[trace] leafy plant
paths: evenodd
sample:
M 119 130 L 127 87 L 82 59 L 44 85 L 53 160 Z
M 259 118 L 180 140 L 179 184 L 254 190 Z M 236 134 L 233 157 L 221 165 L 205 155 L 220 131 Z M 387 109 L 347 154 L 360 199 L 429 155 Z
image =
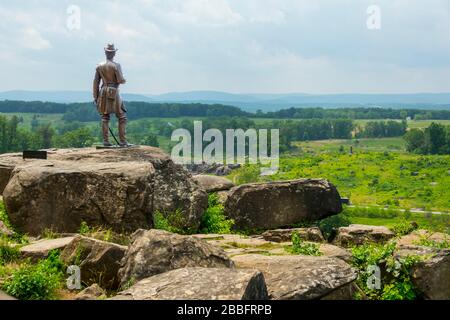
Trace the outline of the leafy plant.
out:
M 91 230 L 88 224 L 84 221 L 83 221 L 80 226 L 79 233 L 79 234 L 84 235 L 86 235 L 91 232 Z
M 352 248 L 352 264 L 359 272 L 357 284 L 368 299 L 377 300 L 414 300 L 417 296 L 416 289 L 413 284 L 410 277 L 411 267 L 421 258 L 414 256 L 410 256 L 403 258 L 395 258 L 394 255 L 396 244 L 394 241 L 384 245 L 374 244 L 367 244 Z M 374 276 L 368 267 L 377 265 L 380 269 L 384 268 L 384 272 L 381 271 L 380 288 L 372 288 L 367 285 L 368 278 Z
M 6 210 L 3 201 L 0 201 L 0 221 L 2 221 L 6 227 L 11 228 L 12 228 L 11 224 L 9 220 L 8 213 L 7 215 Z
M 208 200 L 208 207 L 203 216 L 200 227 L 201 232 L 206 234 L 210 233 L 221 234 L 228 234 L 232 233 L 232 228 L 235 222 L 231 219 L 228 219 L 224 214 L 224 209 L 223 205 L 219 203 L 219 199 L 217 194 L 210 194 Z
M 444 241 L 440 241 L 432 240 L 427 237 L 422 237 L 417 243 L 418 245 L 423 246 L 430 247 L 436 249 L 450 249 L 450 241 L 447 240 L 447 237 Z
M 10 277 L 6 280 L 2 287 L 5 292 L 21 300 L 50 300 L 56 298 L 56 292 L 62 285 L 62 281 L 64 277 L 63 271 L 64 265 L 60 259 L 59 255 L 59 251 L 52 251 L 46 260 L 41 261 L 35 265 L 24 264 L 13 272 Z
M 299 235 L 300 234 L 294 233 L 292 236 L 292 246 L 290 247 L 285 248 L 287 251 L 293 254 L 304 255 L 315 256 L 319 256 L 323 255 L 320 251 L 320 246 L 316 244 L 307 242 L 304 242 Z
M 412 223 L 405 220 L 401 220 L 401 221 L 390 228 L 397 236 L 403 236 L 409 234 L 418 228 L 418 226 L 416 223 Z

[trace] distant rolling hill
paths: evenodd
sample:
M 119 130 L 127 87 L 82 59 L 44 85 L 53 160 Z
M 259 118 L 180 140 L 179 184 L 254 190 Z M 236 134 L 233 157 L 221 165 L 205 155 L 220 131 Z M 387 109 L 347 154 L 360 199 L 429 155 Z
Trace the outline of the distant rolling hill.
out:
M 93 100 L 92 93 L 85 91 L 24 91 L 19 90 L 15 91 L 0 92 L 0 100 L 36 101 L 64 103 L 90 102 Z M 130 101 L 134 101 L 153 102 L 153 99 L 144 95 L 134 94 L 125 94 L 127 93 L 121 95 L 125 100 Z
M 233 105 L 248 111 L 255 111 L 259 109 L 263 111 L 273 111 L 293 107 L 323 107 L 330 108 L 353 107 L 377 107 L 435 109 L 450 110 L 450 93 L 428 93 L 406 94 L 341 94 L 315 95 L 302 93 L 280 94 L 237 94 L 215 91 L 191 91 L 187 92 L 173 92 L 159 95 L 122 93 L 123 98 L 127 101 L 160 102 L 197 103 Z M 64 103 L 93 101 L 91 93 L 86 91 L 19 91 L 0 92 L 0 100 L 43 101 Z

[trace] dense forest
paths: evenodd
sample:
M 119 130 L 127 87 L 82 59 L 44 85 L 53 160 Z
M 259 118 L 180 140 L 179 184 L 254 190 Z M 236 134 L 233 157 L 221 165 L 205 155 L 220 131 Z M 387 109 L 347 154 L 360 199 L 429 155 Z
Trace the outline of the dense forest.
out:
M 193 104 L 171 103 L 161 103 L 127 102 L 126 107 L 128 111 L 128 115 L 130 119 L 136 119 L 152 117 L 164 117 L 168 118 L 187 117 L 218 117 L 222 116 L 233 117 L 254 117 L 272 119 L 351 119 L 355 120 L 362 119 L 380 119 L 403 120 L 409 118 L 416 120 L 450 120 L 450 110 L 391 109 L 367 107 L 355 108 L 326 109 L 322 108 L 293 108 L 272 112 L 263 113 L 259 110 L 256 114 L 243 111 L 238 107 L 215 104 L 211 105 L 197 103 Z M 0 101 L 0 113 L 64 113 L 64 120 L 85 122 L 98 120 L 98 115 L 95 107 L 93 103 L 81 103 L 65 104 L 42 102 Z
M 294 108 L 273 112 L 252 114 L 235 107 L 220 105 L 192 104 L 156 104 L 132 102 L 126 104 L 129 118 L 128 134 L 133 143 L 146 145 L 159 146 L 159 139 L 170 140 L 173 131 L 178 128 L 188 129 L 193 134 L 193 118 L 202 119 L 203 132 L 214 127 L 225 133 L 225 129 L 280 129 L 280 150 L 285 151 L 293 148 L 296 141 L 308 141 L 334 139 L 405 137 L 408 151 L 423 154 L 450 154 L 450 135 L 448 127 L 435 124 L 424 130 L 420 129 L 408 130 L 407 118 L 422 119 L 450 119 L 450 111 L 428 110 L 402 110 L 375 108 L 335 109 L 310 108 L 304 109 Z M 89 103 L 67 104 L 36 102 L 0 101 L 0 113 L 18 113 L 22 115 L 12 117 L 0 116 L 0 152 L 6 152 L 55 147 L 80 147 L 89 146 L 101 140 L 99 127 L 89 122 L 100 121 L 94 105 Z M 36 114 L 62 114 L 62 121 L 48 122 L 41 122 Z M 20 125 L 26 113 L 34 113 L 29 127 Z M 362 124 L 357 119 L 370 119 Z

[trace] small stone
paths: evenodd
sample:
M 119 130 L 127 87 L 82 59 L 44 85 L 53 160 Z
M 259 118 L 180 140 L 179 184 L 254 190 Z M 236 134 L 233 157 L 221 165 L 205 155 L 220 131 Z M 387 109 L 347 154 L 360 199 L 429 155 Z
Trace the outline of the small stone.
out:
M 96 300 L 104 298 L 106 298 L 106 293 L 98 284 L 94 284 L 80 292 L 76 295 L 75 300 Z

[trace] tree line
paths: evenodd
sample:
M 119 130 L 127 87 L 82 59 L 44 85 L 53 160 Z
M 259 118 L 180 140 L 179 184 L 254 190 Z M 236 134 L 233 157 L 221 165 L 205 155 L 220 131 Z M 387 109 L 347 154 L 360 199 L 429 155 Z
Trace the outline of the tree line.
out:
M 126 106 L 129 118 L 133 120 L 150 117 L 167 118 L 190 117 L 221 117 L 219 116 L 276 119 L 349 119 L 357 120 L 360 119 L 380 119 L 403 120 L 409 118 L 417 120 L 450 120 L 450 110 L 400 109 L 365 107 L 355 108 L 323 109 L 325 108 L 292 108 L 271 112 L 265 112 L 259 111 L 255 113 L 246 112 L 237 107 L 218 104 L 211 105 L 198 103 L 182 104 L 184 103 L 157 103 L 135 102 L 127 102 Z M 96 109 L 93 103 L 74 103 L 68 104 L 45 102 L 34 102 L 12 101 L 0 101 L 0 113 L 63 113 L 65 121 L 75 121 L 86 122 L 95 121 L 99 118 Z

